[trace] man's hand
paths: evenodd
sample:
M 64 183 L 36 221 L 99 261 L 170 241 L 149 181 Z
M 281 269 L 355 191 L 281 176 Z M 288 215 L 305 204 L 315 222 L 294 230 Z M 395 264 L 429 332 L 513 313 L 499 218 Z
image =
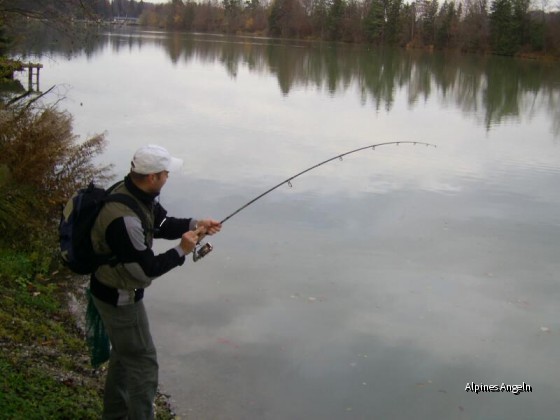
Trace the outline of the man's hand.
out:
M 197 243 L 198 243 L 203 239 L 205 235 L 212 235 L 219 232 L 221 229 L 221 223 L 215 220 L 211 219 L 205 219 L 197 221 L 197 227 L 194 231 L 189 231 L 183 234 L 181 240 L 180 245 L 186 255 L 190 253 L 195 249 Z
M 195 248 L 198 242 L 203 236 L 201 232 L 198 232 L 198 228 L 197 231 L 189 231 L 183 234 L 181 240 L 180 245 L 183 251 L 187 254 L 191 253 Z
M 221 226 L 222 227 L 220 222 L 212 219 L 204 219 L 202 220 L 198 220 L 197 223 L 197 229 L 194 231 L 198 231 L 201 230 L 201 232 L 205 235 L 213 235 L 221 230 Z

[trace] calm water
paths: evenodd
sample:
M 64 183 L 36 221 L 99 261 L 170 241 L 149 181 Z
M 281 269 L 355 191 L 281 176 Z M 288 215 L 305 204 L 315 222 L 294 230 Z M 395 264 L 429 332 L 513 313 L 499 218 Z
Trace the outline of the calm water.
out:
M 173 396 L 179 414 L 186 419 L 556 419 L 560 410 L 560 283 L 560 195 L 560 65 L 493 57 L 451 56 L 249 38 L 145 32 L 103 34 L 82 49 L 46 35 L 34 40 L 26 58 L 42 61 L 41 90 L 57 86 L 49 98 L 74 115 L 75 132 L 83 136 L 106 131 L 109 145 L 103 159 L 123 176 L 134 149 L 146 143 L 160 143 L 185 160 L 184 173 L 172 175 L 161 200 L 172 214 L 223 218 L 258 194 L 305 168 L 343 152 L 378 142 L 413 140 L 438 144 L 437 148 L 401 145 L 362 152 L 318 168 L 267 196 L 226 222 L 221 234 L 213 238 L 214 252 L 196 264 L 190 261 L 152 284 L 146 300 L 159 353 L 162 388 Z M 519 394 L 465 392 L 468 384 L 529 384 L 534 391 Z M 175 244 L 162 242 L 158 251 Z

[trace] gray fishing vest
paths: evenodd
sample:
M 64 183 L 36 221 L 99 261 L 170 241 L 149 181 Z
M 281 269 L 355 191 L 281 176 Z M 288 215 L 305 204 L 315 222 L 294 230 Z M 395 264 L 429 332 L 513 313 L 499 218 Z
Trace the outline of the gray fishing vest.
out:
M 148 287 L 153 279 L 146 276 L 138 263 L 124 263 L 117 262 L 115 263 L 102 265 L 96 270 L 95 275 L 100 282 L 108 286 L 119 289 L 131 291 L 136 289 Z M 122 217 L 133 217 L 139 219 L 135 212 L 129 207 L 121 203 L 115 202 L 108 202 L 102 208 L 95 222 L 91 232 L 91 236 L 93 248 L 96 253 L 102 255 L 111 255 L 111 250 L 105 239 L 105 233 L 108 226 L 116 219 Z M 116 193 L 125 194 L 133 198 L 138 204 L 140 209 L 145 212 L 145 219 L 148 225 L 144 227 L 144 236 L 146 245 L 150 250 L 153 244 L 154 216 L 153 212 L 143 203 L 130 193 L 123 183 L 115 188 L 111 193 Z

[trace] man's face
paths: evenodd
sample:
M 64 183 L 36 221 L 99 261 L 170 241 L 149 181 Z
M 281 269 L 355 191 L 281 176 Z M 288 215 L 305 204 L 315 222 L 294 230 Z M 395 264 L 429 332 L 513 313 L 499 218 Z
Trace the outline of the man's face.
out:
M 167 181 L 167 180 L 169 176 L 169 172 L 167 171 L 162 171 L 162 172 L 154 174 L 152 175 L 154 176 L 152 182 L 152 192 L 156 192 L 159 193 Z

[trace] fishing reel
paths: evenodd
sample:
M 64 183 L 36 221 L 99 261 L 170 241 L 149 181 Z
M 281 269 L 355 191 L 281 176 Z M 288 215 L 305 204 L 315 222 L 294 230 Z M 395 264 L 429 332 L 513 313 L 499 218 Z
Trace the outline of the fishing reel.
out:
M 213 246 L 209 243 L 206 243 L 202 244 L 198 243 L 195 247 L 195 248 L 192 252 L 193 257 L 193 261 L 196 262 L 207 255 L 209 253 L 213 250 Z

